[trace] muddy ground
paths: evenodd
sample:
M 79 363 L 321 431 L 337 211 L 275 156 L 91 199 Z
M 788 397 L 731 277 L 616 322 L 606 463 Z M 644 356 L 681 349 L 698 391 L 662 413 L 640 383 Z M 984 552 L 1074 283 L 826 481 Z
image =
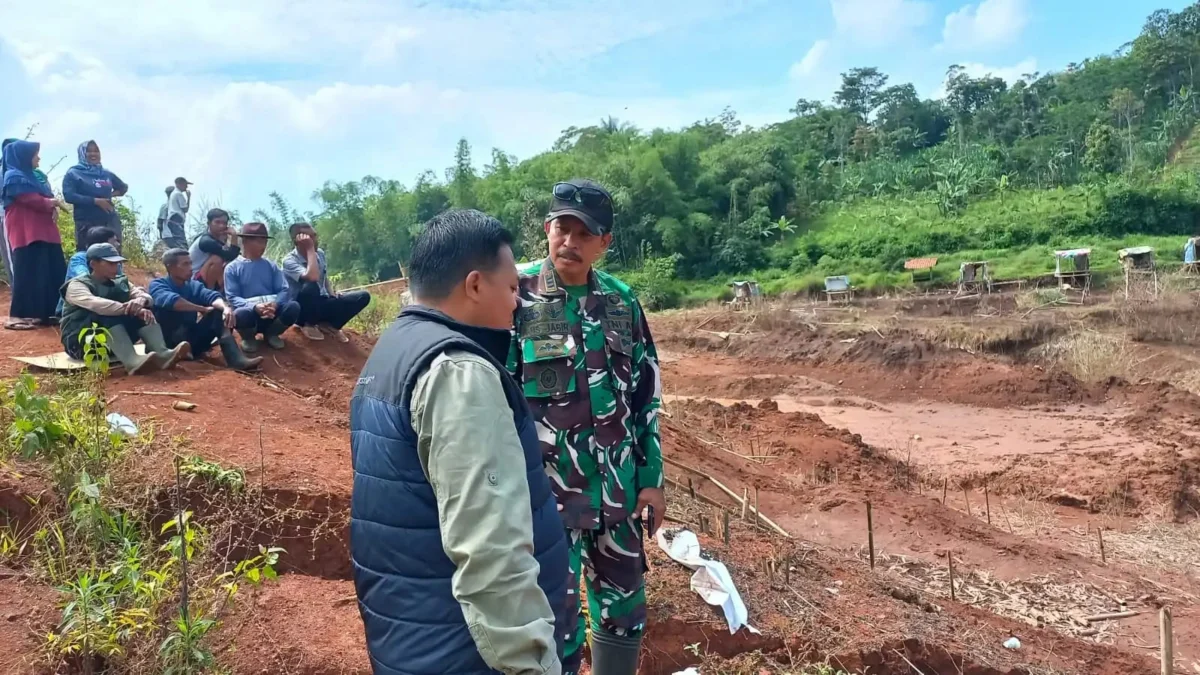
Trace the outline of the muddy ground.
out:
M 650 543 L 650 616 L 641 672 L 656 675 L 698 664 L 702 673 L 801 673 L 815 663 L 863 673 L 1140 673 L 1157 671 L 1159 608 L 1174 612 L 1176 672 L 1200 672 L 1200 510 L 1200 399 L 1188 390 L 1200 362 L 1192 353 L 1200 313 L 1184 300 L 1135 315 L 1118 303 L 1031 311 L 998 297 L 971 302 L 918 298 L 871 301 L 850 309 L 797 304 L 738 312 L 715 308 L 657 315 L 651 321 L 663 365 L 671 527 L 696 530 L 706 551 L 727 564 L 761 635 L 729 634 L 717 612 L 688 588 L 691 574 Z M 351 481 L 347 420 L 348 397 L 372 341 L 310 344 L 290 331 L 288 350 L 270 354 L 261 375 L 240 375 L 203 362 L 184 364 L 178 372 L 135 378 L 115 374 L 107 384 L 110 409 L 157 427 L 155 446 L 133 467 L 144 486 L 165 495 L 174 481 L 171 456 L 184 452 L 243 469 L 257 497 L 252 511 L 210 508 L 206 517 L 245 519 L 227 524 L 231 550 L 257 543 L 285 546 L 279 581 L 242 594 L 224 618 L 215 652 L 236 673 L 369 673 L 345 545 Z M 37 672 L 42 638 L 54 626 L 56 594 L 25 569 L 0 570 L 0 672 Z M 0 471 L 0 504 L 14 522 L 33 517 L 28 504 L 47 492 L 35 466 Z M 8 357 L 57 351 L 57 334 L 43 330 L 0 335 L 0 378 L 21 371 Z M 1077 377 L 1079 363 L 1062 358 L 1075 335 L 1103 340 L 1081 345 L 1092 377 Z M 198 408 L 183 413 L 152 391 L 186 392 Z M 1105 374 L 1095 354 L 1120 343 Z M 868 550 L 867 506 L 872 513 L 875 565 Z M 754 504 L 788 536 L 754 519 Z M 1124 619 L 1089 621 L 1089 616 L 1136 611 Z M 204 495 L 191 496 L 200 518 L 206 516 Z M 728 511 L 730 542 L 725 542 L 722 511 Z M 1020 649 L 1003 647 L 1014 636 Z

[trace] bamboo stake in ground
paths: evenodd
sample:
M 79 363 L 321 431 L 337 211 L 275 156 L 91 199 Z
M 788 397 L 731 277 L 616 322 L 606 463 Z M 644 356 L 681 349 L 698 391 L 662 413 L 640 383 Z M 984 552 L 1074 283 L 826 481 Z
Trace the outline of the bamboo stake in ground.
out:
M 873 571 L 875 567 L 875 552 L 873 532 L 873 520 L 872 505 L 870 501 L 866 501 L 866 506 L 868 533 L 868 541 L 869 551 L 870 567 Z
M 947 552 L 948 562 L 950 595 L 951 601 L 956 601 L 956 597 L 954 581 L 954 570 L 952 553 Z
M 984 486 L 985 499 L 985 503 L 987 519 L 987 522 L 990 526 L 992 523 L 990 512 L 990 497 L 988 487 L 986 482 Z
M 1141 611 L 1134 611 L 1113 612 L 1083 617 L 1083 620 L 1090 623 L 1130 618 L 1140 615 Z
M 694 500 L 696 496 L 695 490 L 692 478 L 688 476 L 687 482 L 688 490 L 690 498 Z
M 1174 671 L 1173 640 L 1172 615 L 1171 611 L 1168 607 L 1163 607 L 1160 612 L 1160 653 L 1161 675 L 1173 675 Z
M 942 501 L 942 505 L 945 506 L 947 497 L 948 483 L 948 478 L 944 478 L 943 490 Z
M 743 493 L 742 499 L 741 520 L 745 521 L 748 502 L 748 488 L 744 488 Z
M 729 546 L 731 541 L 730 519 L 729 510 L 722 510 L 722 518 L 723 538 L 725 546 Z
M 972 515 L 969 501 L 968 490 L 964 485 L 963 489 L 964 495 L 964 500 L 966 505 L 966 509 L 968 516 Z
M 1011 523 L 1007 514 L 1007 510 L 1004 507 L 1002 502 L 1000 506 L 1002 513 L 1003 514 L 1010 533 L 1010 534 L 1014 534 L 1014 532 Z
M 1102 532 L 1102 526 L 1098 526 L 1097 530 L 1099 545 L 1100 555 L 1102 563 L 1106 563 L 1106 556 L 1103 537 Z
M 761 526 L 761 513 L 759 507 L 759 491 L 757 486 L 755 486 L 754 491 L 754 506 L 755 522 L 755 526 Z
M 735 493 L 729 488 L 718 480 L 710 475 L 672 459 L 664 456 L 663 461 L 678 468 L 688 471 L 707 480 L 737 503 L 746 504 L 746 501 Z M 789 538 L 793 536 L 765 515 L 761 514 L 755 506 L 755 511 L 756 521 L 760 519 L 764 523 L 780 535 Z M 698 498 L 704 498 L 704 495 L 698 495 Z

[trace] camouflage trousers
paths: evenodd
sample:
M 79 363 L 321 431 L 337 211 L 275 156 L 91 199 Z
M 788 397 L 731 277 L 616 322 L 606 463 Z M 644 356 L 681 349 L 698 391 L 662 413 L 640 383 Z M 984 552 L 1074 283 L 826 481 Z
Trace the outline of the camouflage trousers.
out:
M 567 530 L 570 548 L 569 557 L 570 572 L 568 594 L 578 596 L 582 582 L 586 592 L 586 606 L 578 602 L 580 619 L 568 627 L 563 662 L 563 675 L 574 675 L 579 667 L 588 629 L 625 637 L 637 637 L 645 629 L 646 611 L 644 584 L 645 559 L 643 549 L 642 524 L 640 519 L 629 518 L 613 526 L 597 530 Z

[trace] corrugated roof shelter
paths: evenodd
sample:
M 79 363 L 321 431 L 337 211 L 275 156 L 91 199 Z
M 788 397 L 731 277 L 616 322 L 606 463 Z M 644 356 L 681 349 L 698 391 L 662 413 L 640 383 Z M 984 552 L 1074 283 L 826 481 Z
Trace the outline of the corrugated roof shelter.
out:
M 827 297 L 827 301 L 831 303 L 837 300 L 845 302 L 852 301 L 854 290 L 852 286 L 848 275 L 825 277 L 825 293 Z
M 928 275 L 927 280 L 933 281 L 933 270 L 936 266 L 938 261 L 938 257 L 926 257 L 924 258 L 916 258 L 905 261 L 904 269 L 912 273 L 912 278 L 915 284 L 917 271 L 928 270 Z

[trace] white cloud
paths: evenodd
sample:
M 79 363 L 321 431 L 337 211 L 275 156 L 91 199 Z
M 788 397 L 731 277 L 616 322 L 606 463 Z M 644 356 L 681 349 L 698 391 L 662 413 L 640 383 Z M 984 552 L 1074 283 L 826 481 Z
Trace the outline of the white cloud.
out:
M 1026 75 L 1037 71 L 1038 63 L 1035 58 L 1030 57 L 1014 65 L 997 67 L 971 62 L 959 64 L 965 73 L 975 78 L 986 76 L 992 76 L 1001 78 L 1011 85 Z
M 863 46 L 884 46 L 902 39 L 928 22 L 932 11 L 931 4 L 922 0 L 830 0 L 835 24 L 839 33 Z
M 973 78 L 979 78 L 987 76 L 998 77 L 1011 85 L 1019 80 L 1024 79 L 1025 75 L 1037 72 L 1039 64 L 1035 58 L 1031 57 L 1009 66 L 991 66 L 975 62 L 958 63 L 964 73 Z M 944 79 L 932 97 L 936 99 L 944 98 L 946 94 L 946 83 Z
M 69 159 L 50 176 L 57 184 L 81 141 L 94 137 L 102 148 L 105 164 L 132 185 L 131 194 L 147 216 L 156 210 L 164 186 L 177 174 L 195 181 L 197 203 L 221 201 L 246 215 L 274 189 L 302 204 L 323 179 L 346 181 L 372 174 L 411 182 L 419 170 L 448 167 L 457 138 L 466 136 L 474 147 L 476 164 L 484 165 L 493 145 L 524 158 L 547 148 L 567 126 L 591 124 L 610 114 L 644 128 L 681 126 L 734 105 L 748 124 L 767 122 L 748 101 L 762 101 L 757 91 L 714 91 L 690 96 L 569 94 L 580 82 L 560 74 L 581 71 L 592 58 L 625 43 L 733 13 L 745 4 L 716 0 L 663 0 L 648 6 L 636 0 L 613 0 L 598 14 L 587 0 L 474 0 L 439 6 L 419 0 L 346 0 L 332 13 L 323 0 L 199 0 L 164 11 L 147 11 L 133 0 L 110 0 L 103 12 L 66 12 L 65 0 L 0 4 L 0 74 L 5 75 L 0 120 L 9 135 L 37 122 L 34 138 L 43 144 L 47 167 L 64 154 Z M 550 39 L 565 17 L 587 15 L 587 40 Z
M 1025 0 L 983 0 L 977 5 L 966 5 L 946 17 L 943 33 L 943 46 L 957 49 L 980 48 L 991 48 L 1010 44 L 1018 39 L 1028 22 L 1028 15 Z
M 828 51 L 830 44 L 828 40 L 818 40 L 812 46 L 803 58 L 798 62 L 792 65 L 790 72 L 790 76 L 794 79 L 799 79 L 812 75 L 822 63 Z

